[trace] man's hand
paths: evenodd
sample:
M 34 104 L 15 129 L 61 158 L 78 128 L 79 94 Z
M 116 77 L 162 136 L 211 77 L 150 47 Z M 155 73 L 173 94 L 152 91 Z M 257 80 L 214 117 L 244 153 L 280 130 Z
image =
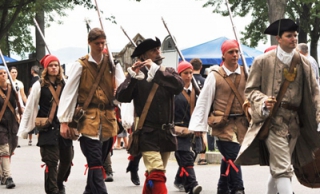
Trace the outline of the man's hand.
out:
M 194 134 L 196 137 L 201 137 L 202 136 L 202 132 L 198 131 L 195 131 Z
M 69 130 L 68 123 L 61 123 L 60 126 L 60 134 L 63 138 L 68 139 L 69 139 L 68 130 Z
M 270 112 L 272 110 L 276 102 L 277 102 L 275 97 L 274 96 L 270 96 L 265 100 L 264 104 L 265 102 L 265 106 Z
M 133 71 L 137 74 L 138 74 L 140 70 L 145 64 L 144 62 L 138 61 L 134 63 L 131 68 L 132 68 Z

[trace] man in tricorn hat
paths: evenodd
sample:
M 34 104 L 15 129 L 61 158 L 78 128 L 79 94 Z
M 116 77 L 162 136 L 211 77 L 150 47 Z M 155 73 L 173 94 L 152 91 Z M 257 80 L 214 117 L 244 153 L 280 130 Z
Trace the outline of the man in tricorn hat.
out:
M 243 165 L 252 165 L 256 164 L 265 165 L 269 165 L 271 175 L 268 183 L 267 194 L 273 194 L 277 193 L 284 194 L 293 194 L 291 180 L 293 173 L 293 163 L 295 172 L 301 167 L 313 160 L 313 151 L 320 147 L 320 139 L 316 129 L 320 120 L 320 103 L 318 85 L 316 81 L 309 61 L 295 50 L 297 43 L 297 35 L 298 25 L 293 21 L 289 19 L 280 19 L 271 24 L 263 33 L 275 36 L 278 42 L 277 48 L 264 54 L 256 58 L 251 68 L 245 91 L 245 95 L 249 102 L 251 107 L 251 119 L 249 127 L 241 147 L 236 163 Z M 267 129 L 267 133 L 263 136 L 263 129 Z M 268 125 L 266 121 L 271 121 Z M 288 87 L 284 86 L 288 83 Z
M 178 94 L 182 91 L 184 84 L 182 79 L 174 69 L 160 65 L 162 61 L 160 49 L 161 43 L 157 37 L 156 40 L 150 39 L 146 39 L 138 45 L 131 56 L 132 58 L 137 57 L 138 59 L 132 66 L 128 68 L 128 74 L 125 81 L 121 84 L 117 90 L 116 97 L 119 102 L 130 102 L 133 98 L 135 113 L 136 116 L 143 120 L 143 110 L 147 101 L 149 94 L 155 92 L 154 96 L 147 111 L 144 122 L 140 122 L 134 129 L 138 131 L 139 139 L 139 150 L 142 154 L 142 156 L 146 169 L 146 178 L 143 190 L 143 194 L 148 194 L 159 193 L 164 194 L 168 193 L 165 183 L 166 181 L 165 171 L 170 152 L 176 150 L 176 139 L 172 132 L 173 128 L 172 124 L 173 112 L 172 104 L 173 100 L 173 96 Z

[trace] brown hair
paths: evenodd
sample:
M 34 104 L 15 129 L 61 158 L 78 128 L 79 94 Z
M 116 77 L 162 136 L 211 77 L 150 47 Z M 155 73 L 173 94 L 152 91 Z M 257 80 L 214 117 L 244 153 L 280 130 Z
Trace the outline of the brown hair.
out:
M 201 59 L 197 58 L 193 58 L 190 62 L 192 65 L 195 71 L 196 70 L 200 70 L 202 66 L 202 62 Z
M 91 42 L 100 38 L 102 38 L 106 39 L 106 36 L 103 30 L 99 28 L 94 28 L 89 32 L 88 37 L 88 42 Z
M 47 68 L 44 68 L 42 72 L 40 80 L 41 86 L 42 87 L 46 85 L 49 85 L 50 83 L 48 76 L 48 75 L 47 71 L 48 72 Z M 59 83 L 63 81 L 64 74 L 63 73 L 63 69 L 61 65 L 59 65 L 59 73 L 56 77 L 56 83 Z

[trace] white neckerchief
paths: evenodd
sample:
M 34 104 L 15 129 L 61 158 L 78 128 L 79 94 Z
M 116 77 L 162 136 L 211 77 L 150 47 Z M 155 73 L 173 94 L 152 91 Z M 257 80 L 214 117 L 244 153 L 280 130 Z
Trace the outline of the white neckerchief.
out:
M 280 60 L 281 61 L 285 64 L 288 65 L 290 65 L 292 58 L 294 54 L 295 50 L 293 49 L 291 53 L 289 53 L 285 52 L 278 44 L 277 50 L 278 48 L 277 52 L 277 56 Z
M 187 89 L 185 86 L 184 89 L 188 94 L 188 91 L 190 91 L 191 93 L 192 89 L 192 81 Z

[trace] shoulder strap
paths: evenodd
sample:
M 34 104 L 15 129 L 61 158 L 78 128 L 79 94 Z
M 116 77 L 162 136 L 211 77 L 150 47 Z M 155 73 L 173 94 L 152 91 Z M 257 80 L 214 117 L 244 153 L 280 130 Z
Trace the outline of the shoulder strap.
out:
M 56 109 L 59 103 L 59 98 L 58 96 L 60 95 L 62 88 L 61 84 L 59 84 L 56 91 L 54 89 L 52 85 L 50 83 L 49 89 L 54 99 L 52 102 L 51 111 L 50 109 L 49 117 L 48 119 L 50 123 L 52 123 Z
M 188 103 L 190 106 L 190 114 L 191 116 L 195 107 L 195 91 L 193 87 L 190 95 L 190 97 L 184 89 L 182 92 L 183 96 L 185 97 L 188 102 Z
M 93 96 L 94 92 L 95 92 L 98 85 L 101 79 L 106 67 L 106 65 L 103 65 L 103 60 L 101 64 L 101 68 L 100 68 L 98 73 L 96 73 L 96 69 L 95 71 L 91 64 L 90 64 L 87 66 L 89 70 L 96 79 L 89 93 L 88 97 L 84 103 L 83 107 L 81 108 L 84 110 L 86 110 Z M 79 61 L 84 67 L 84 64 L 82 60 L 79 60 Z M 99 74 L 96 76 L 94 75 Z M 102 86 L 101 88 L 103 88 Z
M 285 79 L 281 86 L 278 94 L 276 98 L 277 101 L 274 106 L 272 110 L 271 117 L 273 117 L 276 113 L 277 112 L 281 102 L 285 94 L 290 83 L 295 80 L 297 73 L 296 69 L 296 65 L 298 64 L 300 60 L 300 56 L 298 52 L 296 50 L 292 59 L 291 64 L 287 73 L 285 73 Z
M 7 95 L 6 97 L 5 95 L 0 88 L 0 95 L 5 97 L 5 100 L 6 102 L 7 100 L 7 105 L 5 101 L 4 105 L 4 109 L 3 114 L 2 112 L 2 108 L 1 110 L 2 116 L 1 114 L 1 118 L 0 120 L 1 120 L 5 111 L 6 107 L 10 107 L 9 108 L 13 114 L 17 122 L 19 123 L 19 118 L 18 118 L 14 109 L 9 100 L 11 95 L 11 89 L 12 89 L 10 84 L 8 84 L 7 88 L 8 86 L 8 90 Z
M 140 116 L 138 124 L 137 129 L 138 130 L 142 128 L 147 114 L 150 107 L 152 101 L 154 97 L 156 91 L 159 85 L 156 83 L 154 83 L 151 90 L 149 94 L 146 102 L 143 109 L 141 116 Z
M 52 95 L 54 100 L 56 103 L 57 104 L 59 104 L 59 98 L 58 96 L 60 95 L 62 86 L 60 84 L 57 86 L 57 90 L 55 91 L 52 85 L 50 83 L 49 87 L 48 87 Z
M 0 94 L 3 99 L 4 99 L 4 103 L 1 109 L 0 116 L 0 121 L 1 121 L 7 106 L 9 101 L 11 91 L 11 87 L 9 88 L 8 89 L 8 97 L 6 97 L 6 96 L 3 92 L 1 88 L 0 90 Z
M 226 108 L 224 113 L 224 117 L 228 117 L 230 113 L 233 102 L 234 99 L 237 92 L 238 92 L 236 88 L 238 88 L 240 82 L 241 76 L 242 75 L 237 74 L 236 77 L 234 84 L 231 79 L 226 74 L 222 67 L 220 67 L 218 71 L 216 71 L 217 73 L 223 77 L 231 88 L 233 92 L 231 94 L 228 99 Z M 243 100 L 242 101 L 243 103 Z M 241 104 L 241 101 L 240 102 Z

